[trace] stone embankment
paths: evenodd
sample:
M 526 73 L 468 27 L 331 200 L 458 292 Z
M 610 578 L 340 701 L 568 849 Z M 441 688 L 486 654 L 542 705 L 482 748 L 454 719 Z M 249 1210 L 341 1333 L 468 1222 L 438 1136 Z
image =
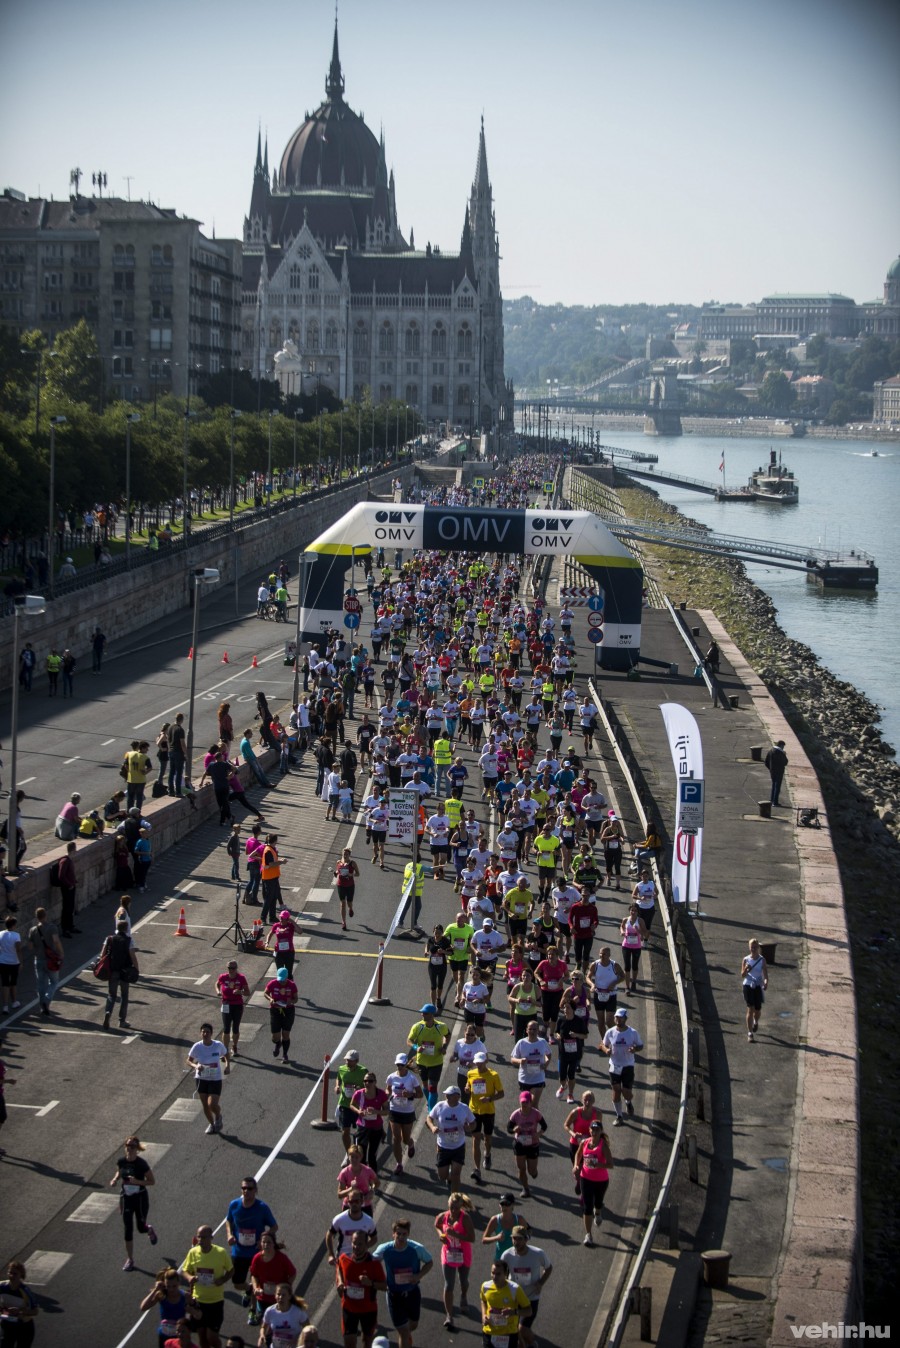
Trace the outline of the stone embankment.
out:
M 880 713 L 870 699 L 827 669 L 807 646 L 788 637 L 778 623 L 774 603 L 750 581 L 741 563 L 641 544 L 644 564 L 673 602 L 685 601 L 690 609 L 712 609 L 771 691 L 814 765 L 826 804 L 844 891 L 861 1021 L 860 1099 L 866 1319 L 873 1323 L 885 1322 L 895 1274 L 894 1259 L 900 1244 L 900 1183 L 895 1134 L 900 1101 L 900 1045 L 896 1033 L 897 988 L 900 984 L 900 946 L 896 932 L 896 897 L 900 883 L 900 771 L 894 751 L 877 729 Z M 627 516 L 685 523 L 685 517 L 646 488 L 636 487 L 618 492 Z

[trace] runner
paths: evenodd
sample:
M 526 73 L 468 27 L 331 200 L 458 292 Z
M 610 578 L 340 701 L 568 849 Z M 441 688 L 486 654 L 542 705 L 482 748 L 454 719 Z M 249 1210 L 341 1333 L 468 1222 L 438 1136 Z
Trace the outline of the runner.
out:
M 234 1289 L 242 1294 L 242 1306 L 249 1309 L 248 1323 L 258 1323 L 252 1304 L 252 1296 L 247 1284 L 251 1262 L 261 1248 L 261 1237 L 264 1232 L 270 1233 L 274 1238 L 279 1228 L 269 1205 L 259 1198 L 257 1182 L 253 1176 L 245 1176 L 241 1181 L 241 1195 L 230 1202 L 226 1215 L 225 1226 L 233 1266 L 232 1279 Z
M 350 1107 L 350 1100 L 355 1091 L 361 1087 L 368 1073 L 368 1069 L 360 1065 L 358 1051 L 350 1048 L 345 1055 L 343 1064 L 337 1069 L 334 1092 L 338 1099 L 336 1109 L 337 1122 L 341 1130 L 341 1137 L 344 1150 L 349 1153 L 351 1141 L 351 1130 L 356 1122 L 356 1114 Z
M 424 952 L 427 959 L 431 994 L 438 1013 L 442 1010 L 443 991 L 449 966 L 449 961 L 452 945 L 441 924 L 436 924 L 431 936 L 427 938 Z
M 514 1151 L 521 1187 L 521 1197 L 531 1197 L 529 1178 L 537 1179 L 541 1134 L 547 1130 L 546 1121 L 538 1109 L 534 1094 L 531 1090 L 522 1090 L 519 1095 L 519 1108 L 513 1111 L 508 1121 L 507 1131 L 515 1137 Z
M 488 1056 L 485 1051 L 479 1051 L 474 1054 L 472 1067 L 467 1074 L 468 1103 L 475 1117 L 473 1136 L 473 1177 L 480 1185 L 482 1181 L 481 1164 L 482 1133 L 484 1137 L 484 1168 L 489 1171 L 492 1167 L 492 1140 L 495 1122 L 496 1104 L 505 1097 L 500 1075 L 487 1066 Z
M 200 1027 L 201 1038 L 191 1048 L 187 1056 L 187 1064 L 194 1069 L 197 1094 L 208 1122 L 206 1134 L 220 1133 L 224 1127 L 220 1100 L 223 1082 L 223 1064 L 228 1065 L 228 1051 L 222 1042 L 213 1038 L 213 1026 L 205 1021 Z
M 591 1229 L 592 1224 L 599 1227 L 602 1221 L 602 1208 L 609 1181 L 609 1169 L 613 1163 L 609 1140 L 599 1116 L 589 1122 L 589 1137 L 581 1137 L 573 1163 L 573 1173 L 580 1188 L 585 1233 L 582 1243 L 586 1246 L 594 1246 Z
M 418 1286 L 433 1267 L 433 1260 L 427 1248 L 409 1238 L 411 1223 L 407 1218 L 399 1218 L 392 1223 L 393 1241 L 379 1244 L 372 1252 L 372 1257 L 383 1262 L 386 1270 L 388 1311 L 393 1325 L 397 1331 L 400 1348 L 412 1348 L 414 1334 L 417 1329 L 421 1313 L 421 1294 Z
M 272 1348 L 293 1348 L 298 1341 L 301 1329 L 309 1320 L 307 1304 L 303 1298 L 292 1294 L 292 1283 L 284 1281 L 277 1284 L 275 1301 L 263 1312 L 261 1339 L 271 1344 Z
M 491 997 L 491 987 L 483 980 L 480 967 L 476 965 L 472 970 L 469 980 L 463 985 L 464 1017 L 467 1027 L 472 1026 L 483 1038 L 487 1010 Z
M 615 1026 L 606 1032 L 600 1046 L 601 1050 L 608 1056 L 613 1103 L 616 1115 L 614 1126 L 622 1126 L 624 1121 L 621 1100 L 624 1095 L 625 1109 L 629 1117 L 634 1115 L 633 1096 L 634 1070 L 634 1058 L 636 1051 L 643 1048 L 643 1043 L 637 1031 L 627 1025 L 627 1009 L 619 1006 L 615 1013 Z
M 656 887 L 648 867 L 643 867 L 640 872 L 639 878 L 632 889 L 632 899 L 637 904 L 641 918 L 649 935 L 656 909 Z
M 116 1161 L 116 1171 L 109 1183 L 109 1187 L 120 1186 L 120 1212 L 123 1218 L 126 1259 L 122 1267 L 124 1272 L 134 1271 L 133 1246 L 133 1232 L 135 1223 L 139 1232 L 147 1235 L 152 1246 L 157 1244 L 158 1238 L 155 1229 L 147 1220 L 149 1209 L 149 1196 L 146 1190 L 156 1183 L 151 1167 L 139 1154 L 145 1149 L 137 1136 L 130 1136 L 124 1142 L 124 1155 Z
M 213 1228 L 205 1224 L 198 1228 L 193 1244 L 184 1259 L 180 1269 L 182 1280 L 190 1287 L 192 1297 L 200 1312 L 198 1335 L 201 1348 L 220 1348 L 221 1342 L 219 1333 L 224 1317 L 224 1287 L 232 1276 L 232 1262 L 227 1250 L 213 1243 Z
M 289 979 L 292 979 L 295 958 L 294 937 L 303 933 L 288 909 L 282 909 L 271 930 L 265 948 L 274 951 L 274 962 L 277 969 L 286 968 Z
M 355 882 L 360 876 L 359 868 L 352 856 L 351 849 L 347 847 L 342 850 L 341 857 L 335 865 L 333 870 L 340 906 L 342 930 L 347 930 L 346 919 L 349 912 L 350 918 L 354 916 L 353 904 L 355 893 Z
M 540 991 L 535 981 L 531 967 L 526 964 L 519 979 L 511 989 L 507 999 L 510 1007 L 511 1025 L 510 1033 L 519 1041 L 525 1038 L 528 1025 L 536 1015 L 539 1003 Z
M 342 1308 L 342 1329 L 344 1348 L 356 1348 L 358 1333 L 362 1334 L 363 1348 L 371 1348 L 378 1320 L 377 1293 L 386 1289 L 387 1285 L 383 1265 L 370 1256 L 368 1243 L 364 1234 L 358 1231 L 352 1237 L 350 1254 L 340 1254 L 334 1274 Z
M 637 905 L 632 902 L 627 916 L 622 919 L 620 927 L 627 990 L 635 993 L 637 986 L 637 976 L 642 949 L 647 933 Z
M 395 1070 L 386 1077 L 385 1086 L 389 1096 L 389 1121 L 395 1165 L 394 1175 L 403 1174 L 403 1146 L 410 1161 L 414 1157 L 416 1148 L 412 1136 L 413 1126 L 415 1122 L 415 1101 L 423 1099 L 423 1090 L 419 1081 L 409 1068 L 407 1054 L 401 1053 L 395 1057 Z
M 249 1269 L 253 1301 L 250 1314 L 255 1319 L 248 1318 L 248 1323 L 258 1323 L 263 1314 L 275 1301 L 279 1284 L 283 1283 L 292 1287 L 298 1273 L 292 1261 L 284 1252 L 284 1246 L 267 1230 L 260 1235 L 259 1250 L 252 1259 Z
M 363 1211 L 372 1216 L 375 1196 L 380 1186 L 380 1182 L 374 1170 L 363 1162 L 361 1148 L 352 1143 L 347 1149 L 347 1164 L 340 1169 L 337 1178 L 337 1193 L 345 1208 L 348 1204 L 350 1192 L 360 1192 Z
M 741 972 L 743 992 L 746 1009 L 746 1017 L 748 1042 L 753 1042 L 754 1035 L 758 1028 L 760 1014 L 768 981 L 767 964 L 761 953 L 758 938 L 751 938 L 748 944 L 749 953 L 742 960 Z
M 560 958 L 557 945 L 553 943 L 547 946 L 545 958 L 539 963 L 535 971 L 535 977 L 541 991 L 542 1015 L 545 1030 L 549 1030 L 557 1020 L 568 970 L 565 961 Z
M 573 1167 L 580 1143 L 590 1136 L 592 1121 L 602 1117 L 599 1110 L 595 1107 L 595 1097 L 592 1091 L 586 1089 L 581 1096 L 581 1104 L 569 1112 L 562 1125 L 568 1134 L 570 1157 Z M 575 1193 L 580 1196 L 581 1190 L 580 1177 L 576 1173 L 575 1180 Z
M 482 1319 L 482 1348 L 489 1348 L 499 1340 L 510 1348 L 519 1348 L 519 1330 L 523 1316 L 530 1312 L 531 1304 L 525 1291 L 515 1283 L 509 1281 L 507 1266 L 501 1259 L 492 1264 L 491 1279 L 481 1284 L 480 1299 Z
M 445 1100 L 438 1103 L 430 1110 L 426 1120 L 427 1127 L 437 1137 L 437 1171 L 440 1181 L 448 1186 L 451 1191 L 458 1185 L 465 1158 L 465 1137 L 474 1133 L 475 1117 L 470 1108 L 462 1103 L 460 1088 L 455 1084 L 444 1088 Z
M 574 1104 L 574 1089 L 577 1072 L 582 1060 L 583 1050 L 588 1028 L 587 1015 L 583 1019 L 575 1015 L 575 1005 L 572 998 L 567 995 L 564 999 L 555 1026 L 554 1037 L 558 1050 L 558 1063 L 560 1083 L 556 1093 L 556 1098 L 561 1100 L 565 1094 L 568 1104 Z M 579 994 L 583 992 L 583 988 L 579 988 Z M 580 972 L 577 977 L 582 978 Z
M 443 1302 L 445 1312 L 444 1329 L 456 1332 L 453 1316 L 454 1292 L 458 1273 L 460 1286 L 460 1310 L 468 1309 L 469 1272 L 472 1262 L 472 1248 L 475 1238 L 475 1230 L 471 1215 L 473 1205 L 468 1195 L 458 1191 L 450 1192 L 447 1210 L 435 1217 L 434 1226 L 441 1242 L 441 1259 L 444 1285 Z
M 371 837 L 373 849 L 372 864 L 379 863 L 381 869 L 385 870 L 385 845 L 390 814 L 382 796 L 368 811 L 366 818 L 366 825 Z
M 529 1243 L 529 1231 L 525 1226 L 517 1225 L 512 1228 L 512 1246 L 503 1253 L 501 1259 L 506 1264 L 511 1282 L 525 1291 L 530 1303 L 530 1310 L 520 1319 L 519 1344 L 527 1348 L 533 1348 L 537 1341 L 531 1329 L 538 1315 L 540 1295 L 553 1270 L 553 1266 L 543 1249 Z
M 356 1141 L 362 1153 L 363 1159 L 377 1175 L 378 1167 L 378 1151 L 384 1140 L 384 1120 L 388 1113 L 389 1103 L 388 1093 L 377 1085 L 377 1079 L 374 1073 L 367 1071 L 361 1088 L 355 1091 L 350 1100 L 349 1107 L 356 1117 Z
M 512 1228 L 520 1224 L 527 1232 L 530 1228 L 524 1217 L 514 1211 L 515 1198 L 511 1193 L 502 1193 L 499 1198 L 500 1212 L 490 1218 L 482 1238 L 482 1245 L 495 1244 L 493 1259 L 500 1259 L 505 1251 L 512 1246 Z
M 611 810 L 600 834 L 600 842 L 603 847 L 607 884 L 611 888 L 613 874 L 616 878 L 616 890 L 621 890 L 621 869 L 625 836 L 622 824 L 618 816 Z
M 474 927 L 469 921 L 466 911 L 459 911 L 454 922 L 445 927 L 445 935 L 450 942 L 451 948 L 449 959 L 451 976 L 455 985 L 455 1007 L 460 1007 L 463 1003 L 463 992 L 469 961 L 470 942 L 474 934 Z
M 449 841 L 451 825 L 450 819 L 446 813 L 444 800 L 440 799 L 437 803 L 435 813 L 427 820 L 426 830 L 430 841 L 434 880 L 444 880 L 445 868 L 449 855 L 450 845 Z
M 624 982 L 626 975 L 621 965 L 611 959 L 611 948 L 605 945 L 600 951 L 598 960 L 591 967 L 587 984 L 591 990 L 596 1016 L 597 1026 L 601 1036 L 614 1025 L 614 1018 L 617 1005 L 617 990 L 620 983 Z
M 535 1105 L 539 1104 L 546 1081 L 545 1069 L 553 1057 L 547 1040 L 539 1035 L 539 1026 L 537 1020 L 530 1020 L 527 1026 L 525 1037 L 517 1041 L 510 1057 L 511 1063 L 519 1068 L 518 1079 L 520 1087 L 528 1092 Z
M 283 1065 L 289 1065 L 289 1051 L 291 1030 L 294 1022 L 298 990 L 284 965 L 277 969 L 276 977 L 265 984 L 264 995 L 270 1007 L 270 1029 L 273 1045 L 273 1057 L 277 1058 L 281 1052 Z
M 351 1190 L 346 1205 L 333 1218 L 325 1237 L 325 1245 L 329 1264 L 335 1265 L 343 1249 L 355 1236 L 360 1235 L 364 1238 L 367 1249 L 371 1249 L 377 1242 L 377 1230 L 374 1218 L 363 1210 L 362 1196 L 358 1190 Z

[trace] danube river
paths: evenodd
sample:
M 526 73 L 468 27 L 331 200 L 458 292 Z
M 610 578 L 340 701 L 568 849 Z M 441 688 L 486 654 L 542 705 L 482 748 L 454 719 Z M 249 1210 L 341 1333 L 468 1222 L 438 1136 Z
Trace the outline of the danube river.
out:
M 726 486 L 744 486 L 751 471 L 768 460 L 770 446 L 780 452 L 799 482 L 800 500 L 797 506 L 744 502 L 718 502 L 713 497 L 663 484 L 655 486 L 660 497 L 716 532 L 800 544 L 825 544 L 845 551 L 855 547 L 874 555 L 881 576 L 876 594 L 824 590 L 798 572 L 750 563 L 746 571 L 777 605 L 779 622 L 788 635 L 808 645 L 829 669 L 867 694 L 882 710 L 881 730 L 887 740 L 900 750 L 900 701 L 898 667 L 900 652 L 900 443 L 805 439 L 728 438 L 693 434 L 674 439 L 656 438 L 633 432 L 600 431 L 598 436 L 605 444 L 658 453 L 660 469 L 721 485 L 723 475 L 718 469 L 724 453 Z

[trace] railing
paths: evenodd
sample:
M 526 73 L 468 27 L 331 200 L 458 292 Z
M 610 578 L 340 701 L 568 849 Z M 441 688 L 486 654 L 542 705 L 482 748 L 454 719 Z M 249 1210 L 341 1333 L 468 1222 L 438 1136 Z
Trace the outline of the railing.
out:
M 639 1248 L 631 1263 L 612 1315 L 609 1332 L 604 1335 L 605 1348 L 616 1348 L 620 1345 L 627 1321 L 635 1306 L 635 1294 L 659 1227 L 679 1158 L 685 1127 L 689 1094 L 689 1016 L 684 977 L 676 946 L 672 920 L 657 863 L 653 864 L 660 897 L 659 907 L 664 924 L 668 954 L 676 992 L 681 1030 L 682 1065 L 680 1095 L 673 1139 L 667 1166 Z M 632 772 L 633 758 L 619 745 L 622 733 L 617 721 L 614 725 L 593 682 L 589 678 L 588 687 L 613 748 L 639 818 L 645 831 L 649 821 L 643 802 L 646 792 L 640 790 Z

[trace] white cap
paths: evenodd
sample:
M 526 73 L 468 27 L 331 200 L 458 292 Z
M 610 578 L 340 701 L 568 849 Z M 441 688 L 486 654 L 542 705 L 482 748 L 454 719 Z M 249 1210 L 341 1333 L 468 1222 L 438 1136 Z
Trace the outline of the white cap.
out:
M 486 1063 L 488 1060 L 488 1055 L 484 1052 L 479 1052 L 474 1055 L 473 1062 L 477 1064 Z
M 403 1053 L 398 1053 L 395 1058 L 395 1064 L 404 1064 L 404 1065 L 408 1063 L 408 1058 L 407 1054 Z

